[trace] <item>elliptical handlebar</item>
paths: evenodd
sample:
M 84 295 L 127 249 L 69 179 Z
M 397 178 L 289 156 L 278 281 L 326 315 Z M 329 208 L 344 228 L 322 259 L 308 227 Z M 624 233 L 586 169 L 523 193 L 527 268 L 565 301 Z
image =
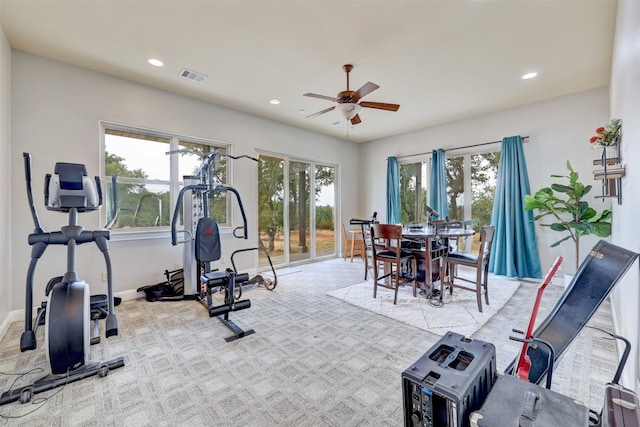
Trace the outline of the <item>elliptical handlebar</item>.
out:
M 41 234 L 46 232 L 42 227 L 39 218 L 33 199 L 31 180 L 31 157 L 30 153 L 23 152 L 24 165 L 27 196 L 31 214 L 34 222 L 35 229 L 33 234 Z
M 86 212 L 76 198 L 70 197 L 71 205 L 63 205 L 57 204 L 55 208 L 51 209 L 59 212 L 67 212 L 69 216 L 69 223 L 58 231 L 47 232 L 42 228 L 33 199 L 31 180 L 31 155 L 23 152 L 28 203 L 30 208 L 35 226 L 34 232 L 28 236 L 28 243 L 32 247 L 31 258 L 26 276 L 25 293 L 25 330 L 21 337 L 21 351 L 36 349 L 36 340 L 31 317 L 33 306 L 33 283 L 36 266 L 49 245 L 61 245 L 67 247 L 67 270 L 63 279 L 63 283 L 80 282 L 75 268 L 76 264 L 75 249 L 77 245 L 94 242 L 104 255 L 107 272 L 107 289 L 108 307 L 106 337 L 117 335 L 118 328 L 117 321 L 114 311 L 114 302 L 111 263 L 108 251 L 108 241 L 110 237 L 110 231 L 106 229 L 94 230 L 84 230 L 77 222 L 78 213 Z M 96 195 L 99 201 L 102 202 L 102 195 L 100 187 L 100 181 L 96 176 Z M 44 179 L 47 184 L 45 190 L 45 200 L 48 195 L 50 174 Z M 84 165 L 56 163 L 56 174 L 59 165 L 70 165 L 84 168 Z M 96 205 L 91 205 L 91 210 L 97 209 Z

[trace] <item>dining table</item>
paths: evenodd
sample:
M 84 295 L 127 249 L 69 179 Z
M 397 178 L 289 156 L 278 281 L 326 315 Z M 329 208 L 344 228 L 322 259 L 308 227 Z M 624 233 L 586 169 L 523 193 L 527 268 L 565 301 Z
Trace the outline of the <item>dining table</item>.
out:
M 433 285 L 434 281 L 432 276 L 433 262 L 438 260 L 440 287 L 440 293 L 439 298 L 442 302 L 445 278 L 443 261 L 450 249 L 450 240 L 457 239 L 474 235 L 476 231 L 471 228 L 455 228 L 426 226 L 420 227 L 410 227 L 404 226 L 402 232 L 403 239 L 413 240 L 421 246 L 412 250 L 419 259 L 424 259 L 425 269 L 425 291 L 433 291 Z

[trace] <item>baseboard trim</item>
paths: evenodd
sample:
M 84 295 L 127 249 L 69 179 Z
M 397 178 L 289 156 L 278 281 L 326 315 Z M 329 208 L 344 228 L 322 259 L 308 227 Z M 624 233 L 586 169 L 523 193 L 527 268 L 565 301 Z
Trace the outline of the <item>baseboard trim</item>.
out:
M 9 329 L 10 325 L 14 322 L 23 321 L 25 309 L 20 309 L 9 312 L 6 317 L 0 325 L 0 340 L 4 339 L 5 336 Z M 114 294 L 114 296 L 122 298 L 122 300 L 129 300 L 138 298 L 144 295 L 134 290 L 125 290 L 127 291 L 118 292 Z M 33 316 L 37 315 L 37 308 L 34 308 Z

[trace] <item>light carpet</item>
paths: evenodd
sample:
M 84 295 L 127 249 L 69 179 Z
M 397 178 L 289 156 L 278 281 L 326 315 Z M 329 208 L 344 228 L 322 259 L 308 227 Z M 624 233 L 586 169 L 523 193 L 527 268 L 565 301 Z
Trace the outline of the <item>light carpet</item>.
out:
M 337 298 L 355 306 L 441 336 L 452 330 L 465 336 L 470 337 L 500 310 L 511 298 L 520 285 L 520 281 L 505 277 L 490 274 L 488 282 L 490 304 L 486 305 L 483 294 L 483 313 L 478 311 L 475 293 L 459 289 L 454 289 L 452 296 L 447 289 L 444 294 L 444 304 L 440 306 L 435 306 L 424 296 L 413 297 L 412 287 L 408 285 L 399 287 L 398 293 L 397 304 L 393 304 L 394 290 L 378 286 L 377 298 L 373 299 L 373 279 L 329 292 L 328 295 Z M 475 272 L 462 270 L 458 273 L 464 277 L 471 277 Z M 436 289 L 440 287 L 438 282 Z

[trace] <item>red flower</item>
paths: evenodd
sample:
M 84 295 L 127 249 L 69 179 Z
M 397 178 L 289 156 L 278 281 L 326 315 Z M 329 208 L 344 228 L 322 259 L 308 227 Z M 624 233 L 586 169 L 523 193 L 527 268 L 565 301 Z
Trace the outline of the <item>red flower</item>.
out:
M 605 128 L 604 127 L 600 127 L 596 129 L 596 133 L 601 133 L 605 131 Z
M 598 139 L 598 137 L 597 136 L 593 136 L 590 140 L 591 145 L 592 144 L 595 143 Z

